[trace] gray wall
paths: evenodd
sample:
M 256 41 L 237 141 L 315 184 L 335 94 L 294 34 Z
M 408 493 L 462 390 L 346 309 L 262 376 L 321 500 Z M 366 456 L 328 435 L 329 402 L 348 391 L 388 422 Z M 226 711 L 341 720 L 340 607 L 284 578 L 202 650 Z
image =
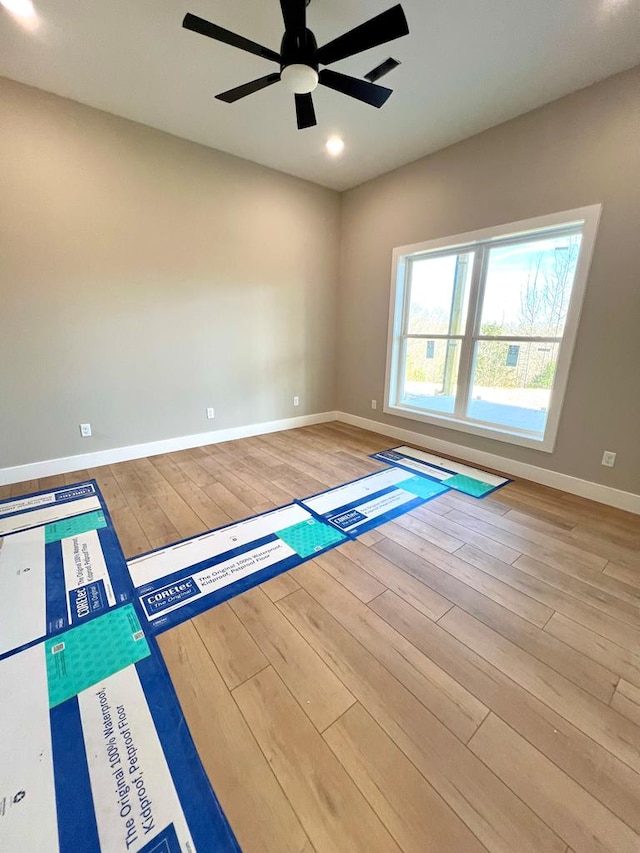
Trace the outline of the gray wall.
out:
M 0 78 L 0 467 L 338 408 L 342 410 L 629 491 L 640 490 L 640 71 L 634 69 L 370 182 L 343 195 Z M 370 400 L 383 398 L 391 253 L 393 247 L 602 201 L 603 213 L 556 450 L 551 455 L 371 411 Z M 617 468 L 607 470 L 599 465 L 603 449 L 618 451 Z M 81 440 L 77 424 L 90 420 L 95 437 Z M 216 407 L 216 421 L 205 420 L 205 407 Z M 294 393 L 302 397 L 299 409 L 291 406 Z
M 342 195 L 342 257 L 339 310 L 338 406 L 341 410 L 481 450 L 636 493 L 640 492 L 640 67 L 572 95 L 365 184 Z M 392 248 L 399 246 L 601 202 L 603 210 L 555 452 L 549 454 L 371 411 L 370 399 L 383 400 Z M 603 449 L 618 451 L 615 469 L 600 467 Z
M 334 403 L 334 359 L 340 199 L 337 193 L 43 92 L 0 78 L 0 467 L 333 409 Z M 80 439 L 78 423 L 92 422 L 94 438 Z M 206 420 L 205 407 L 215 406 L 216 420 Z M 300 408 L 292 407 L 293 395 L 300 395 Z

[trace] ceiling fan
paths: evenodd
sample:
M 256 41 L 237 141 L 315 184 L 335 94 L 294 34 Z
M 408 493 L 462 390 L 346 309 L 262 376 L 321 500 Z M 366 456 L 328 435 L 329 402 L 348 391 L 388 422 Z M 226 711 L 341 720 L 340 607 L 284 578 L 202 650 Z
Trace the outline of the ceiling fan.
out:
M 186 14 L 182 24 L 184 28 L 280 64 L 280 70 L 216 95 L 217 99 L 231 103 L 280 81 L 294 94 L 298 129 L 308 128 L 317 124 L 311 92 L 320 84 L 378 108 L 382 106 L 392 93 L 391 89 L 325 68 L 319 70 L 319 66 L 326 66 L 348 57 L 408 34 L 408 25 L 401 5 L 396 5 L 319 48 L 314 35 L 306 26 L 306 6 L 310 0 L 280 0 L 285 27 L 279 53 L 190 13 Z

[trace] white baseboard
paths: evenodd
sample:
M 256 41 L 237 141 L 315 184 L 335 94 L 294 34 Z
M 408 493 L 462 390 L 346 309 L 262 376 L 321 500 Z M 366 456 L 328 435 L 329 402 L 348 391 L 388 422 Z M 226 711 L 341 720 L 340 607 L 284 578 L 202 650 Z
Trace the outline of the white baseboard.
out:
M 0 486 L 166 453 L 337 420 L 405 442 L 455 456 L 468 462 L 495 469 L 509 475 L 528 480 L 640 515 L 640 495 L 634 494 L 486 452 L 472 449 L 458 444 L 426 436 L 419 433 L 343 412 L 326 412 L 316 414 L 155 441 L 0 469 Z
M 468 462 L 495 469 L 509 475 L 531 481 L 640 515 L 640 495 L 627 492 L 529 464 L 520 462 L 490 453 L 469 448 L 455 443 L 434 438 L 406 429 L 393 426 L 343 412 L 336 412 L 336 419 L 348 424 L 438 452 L 455 456 Z
M 125 461 L 243 438 L 333 421 L 338 417 L 334 411 L 279 420 L 231 428 L 150 442 L 26 464 L 0 469 L 0 485 L 6 485 Z

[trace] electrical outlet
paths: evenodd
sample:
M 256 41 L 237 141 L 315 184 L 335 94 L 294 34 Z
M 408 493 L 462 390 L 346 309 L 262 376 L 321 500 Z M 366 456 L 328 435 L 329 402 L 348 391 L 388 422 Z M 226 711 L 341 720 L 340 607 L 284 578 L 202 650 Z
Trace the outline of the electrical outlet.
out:
M 371 399 L 371 408 L 372 410 L 376 410 L 377 408 L 377 400 L 373 399 L 372 401 Z
M 215 412 L 213 407 L 208 407 L 206 410 L 206 414 L 208 419 L 214 419 L 215 417 Z
M 92 433 L 91 424 L 89 423 L 79 424 L 80 431 L 81 437 L 91 437 Z
M 293 399 L 293 405 L 295 406 L 299 406 L 299 398 L 298 396 L 294 396 Z
M 616 459 L 616 452 L 608 451 L 604 451 L 601 464 L 607 467 L 614 467 Z

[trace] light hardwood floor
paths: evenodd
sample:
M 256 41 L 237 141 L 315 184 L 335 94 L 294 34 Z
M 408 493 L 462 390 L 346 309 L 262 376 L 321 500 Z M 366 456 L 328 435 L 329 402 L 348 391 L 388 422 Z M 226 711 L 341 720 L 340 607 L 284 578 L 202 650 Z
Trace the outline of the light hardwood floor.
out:
M 245 853 L 481 853 L 591 853 L 640 851 L 640 518 L 525 482 L 516 482 L 481 501 L 450 493 L 278 578 L 235 598 L 162 636 L 160 644 L 204 765 Z M 105 495 L 127 557 L 262 511 L 381 468 L 366 455 L 394 444 L 388 439 L 337 423 L 179 452 L 4 488 L 1 497 L 95 476 Z

